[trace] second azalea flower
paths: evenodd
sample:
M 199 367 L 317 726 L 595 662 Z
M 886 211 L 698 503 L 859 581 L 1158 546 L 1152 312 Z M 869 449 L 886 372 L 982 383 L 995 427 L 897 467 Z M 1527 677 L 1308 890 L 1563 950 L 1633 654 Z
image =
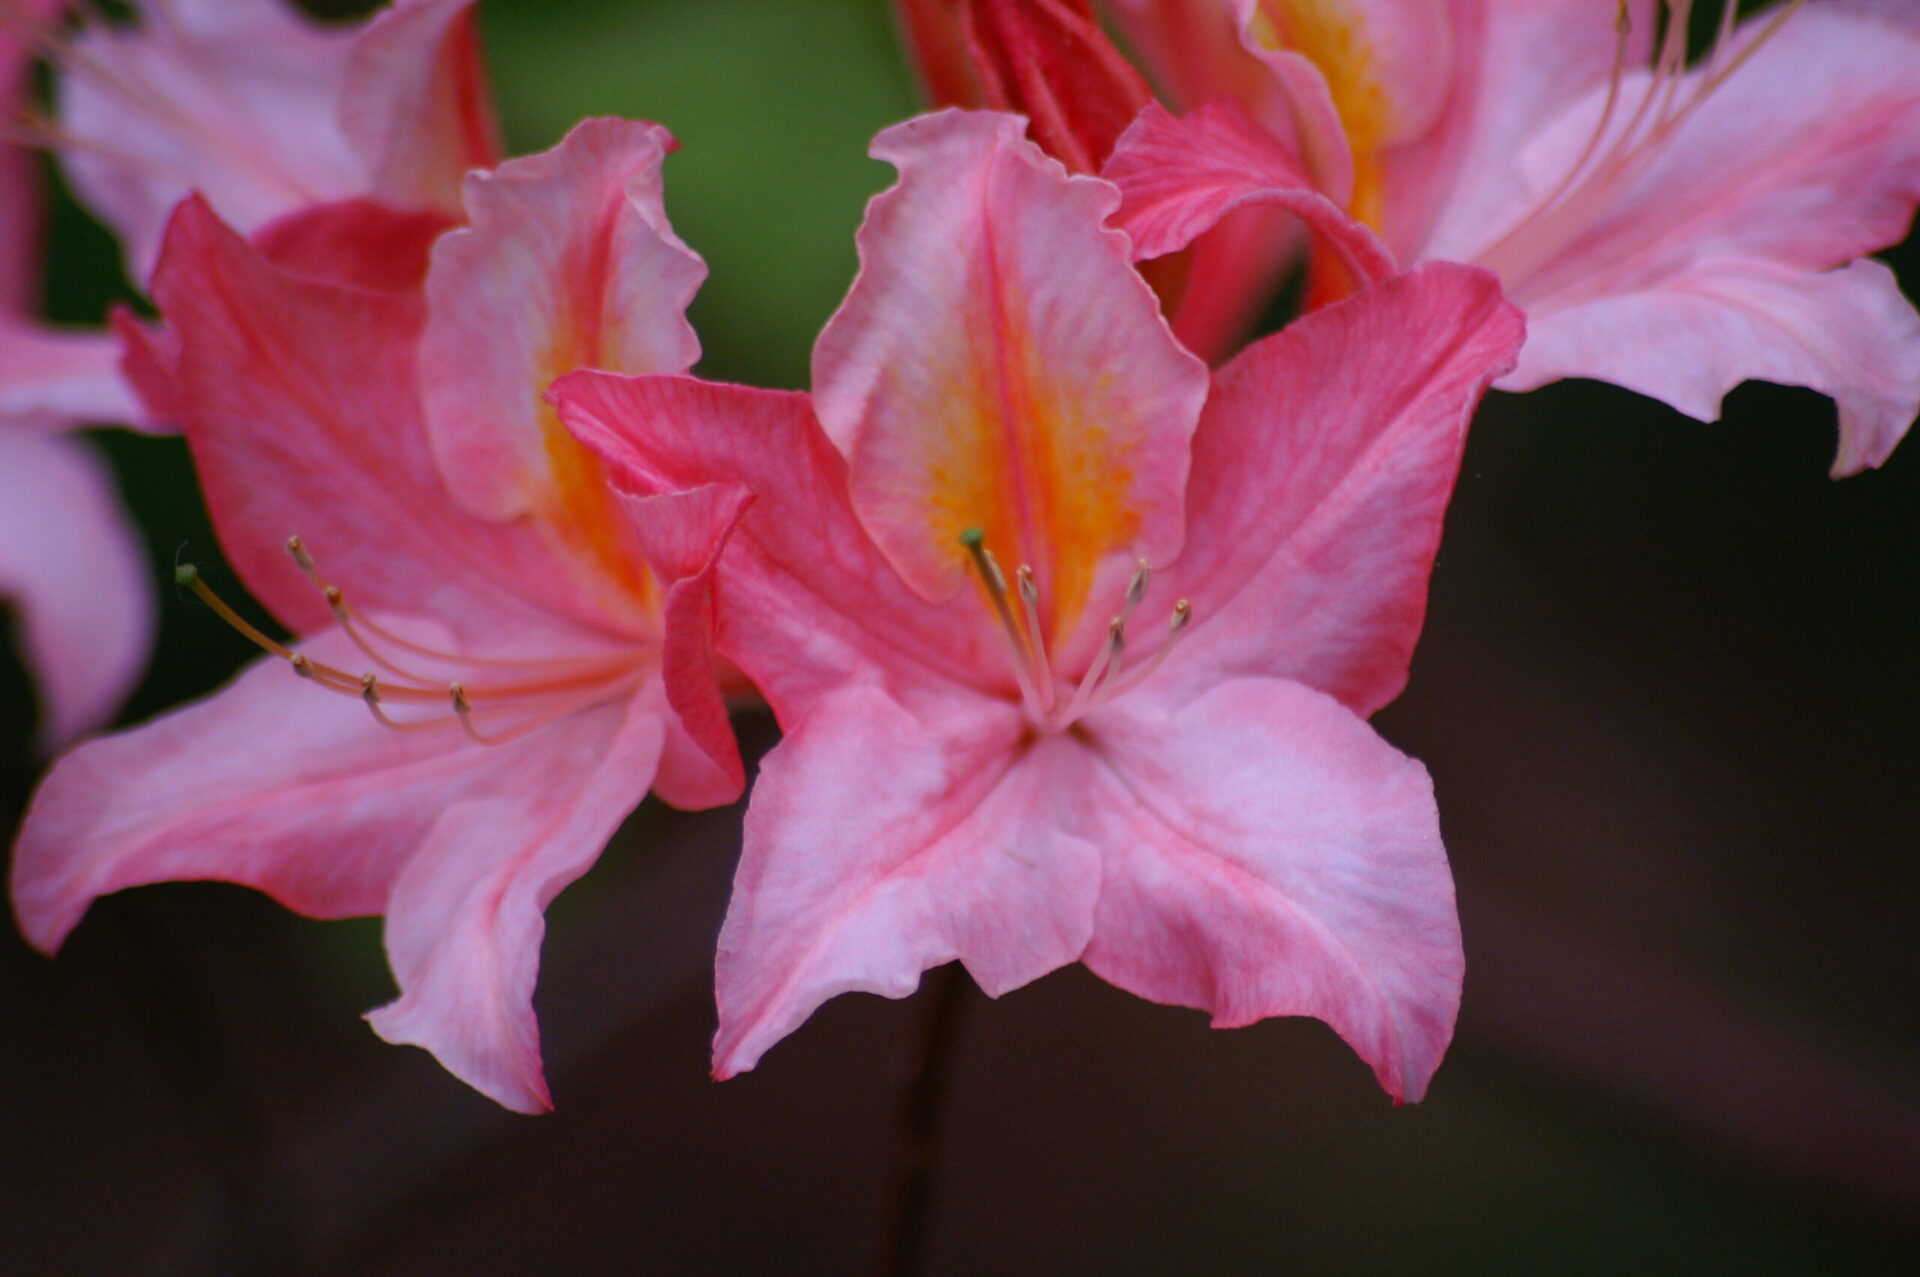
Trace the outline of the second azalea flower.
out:
M 635 495 L 635 525 L 653 561 L 678 574 L 667 661 L 702 670 L 710 640 L 762 687 L 787 734 L 760 772 L 718 962 L 717 1075 L 743 1071 L 829 997 L 855 989 L 905 996 L 925 969 L 957 958 L 994 995 L 1076 960 L 1142 997 L 1207 1009 L 1221 1026 L 1291 1013 L 1322 1017 L 1355 1047 L 1394 1097 L 1419 1099 L 1450 1038 L 1463 970 L 1451 882 L 1426 771 L 1383 742 L 1363 720 L 1401 689 L 1468 418 L 1484 387 L 1511 365 L 1523 328 L 1486 271 L 1431 264 L 1303 320 L 1213 376 L 1172 338 L 1110 217 L 1120 197 L 1108 182 L 1070 175 L 1025 139 L 1017 117 L 947 111 L 883 132 L 873 152 L 901 169 L 900 184 L 874 200 L 860 235 L 860 278 L 816 347 L 812 397 L 668 378 L 576 373 L 554 389 L 564 418 Z
M 681 806 L 722 804 L 740 791 L 740 768 L 711 677 L 693 732 L 668 708 L 661 678 L 662 597 L 597 461 L 569 436 L 539 395 L 570 367 L 681 371 L 698 355 L 683 313 L 705 268 L 666 226 L 659 167 L 671 140 L 656 126 L 602 119 L 579 125 L 557 149 L 467 178 L 468 226 L 433 242 L 431 264 L 398 262 L 410 240 L 358 259 L 391 221 L 374 206 L 348 203 L 320 211 L 301 248 L 356 247 L 353 266 L 299 274 L 262 255 L 194 198 L 173 216 L 154 281 L 167 339 L 134 346 L 142 388 L 181 421 L 230 563 L 297 639 L 283 644 L 229 616 L 274 655 L 210 700 L 76 750 L 58 763 L 35 796 L 14 854 L 12 896 L 24 933 L 43 950 L 57 947 L 97 895 L 164 879 L 220 879 L 258 887 L 297 911 L 328 918 L 381 913 L 400 999 L 370 1017 L 384 1038 L 429 1047 L 449 1069 L 506 1106 L 531 1112 L 548 1106 L 532 1005 L 544 906 L 595 861 L 610 833 L 652 786 Z

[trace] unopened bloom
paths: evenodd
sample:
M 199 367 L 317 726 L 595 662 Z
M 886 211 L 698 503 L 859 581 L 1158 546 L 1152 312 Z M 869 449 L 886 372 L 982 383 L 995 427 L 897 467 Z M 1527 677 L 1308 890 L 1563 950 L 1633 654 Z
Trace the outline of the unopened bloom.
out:
M 381 914 L 400 999 L 370 1016 L 384 1038 L 427 1046 L 454 1073 L 511 1109 L 548 1106 L 531 1003 L 546 903 L 595 861 L 609 834 L 652 786 L 678 805 L 714 805 L 738 794 L 741 771 L 711 677 L 674 694 L 706 715 L 671 712 L 660 666 L 664 591 L 641 561 L 619 499 L 539 396 L 553 376 L 575 366 L 681 371 L 698 355 L 683 312 L 705 269 L 666 225 L 658 171 L 670 139 L 656 126 L 599 119 L 579 125 L 556 149 L 467 178 L 467 226 L 435 241 L 424 288 L 357 287 L 275 266 L 194 198 L 174 215 L 153 285 L 173 344 L 144 351 L 148 373 L 180 417 L 227 560 L 297 639 L 286 644 L 248 630 L 272 655 L 212 698 L 68 754 L 37 792 L 15 850 L 12 897 L 24 933 L 41 949 L 54 950 L 97 895 L 162 879 L 215 878 L 258 887 L 300 912 L 323 917 Z M 365 210 L 345 204 L 319 217 L 354 222 Z M 225 604 L 190 573 L 188 583 L 226 614 Z
M 1217 199 L 1217 162 L 1202 152 L 1221 133 L 1219 97 L 1232 98 L 1312 185 L 1374 227 L 1401 262 L 1439 258 L 1487 265 L 1529 317 L 1529 343 L 1502 388 L 1524 390 L 1570 375 L 1610 380 L 1711 420 L 1724 393 L 1748 377 L 1809 386 L 1834 396 L 1840 412 L 1836 475 L 1882 463 L 1920 410 L 1920 320 L 1886 267 L 1863 256 L 1901 239 L 1920 200 L 1920 6 L 1910 0 L 1789 2 L 1735 24 L 1730 3 L 1708 53 L 1688 63 L 1689 0 L 1669 2 L 1665 34 L 1656 41 L 1654 0 L 1481 0 L 1441 7 L 1414 0 L 1217 0 L 1203 4 L 1114 0 L 1113 8 L 1197 120 L 1179 123 L 1150 112 L 1115 159 L 1164 188 L 1189 161 L 1207 171 L 1201 184 Z M 1338 279 L 1316 264 L 1322 295 L 1338 291 Z
M 685 611 L 764 691 L 787 735 L 762 763 L 718 960 L 717 1075 L 745 1070 L 825 999 L 855 988 L 903 997 L 926 968 L 958 958 L 996 996 L 1074 960 L 1143 997 L 1208 1009 L 1222 1026 L 1283 1014 L 1318 1015 L 1352 1043 L 1395 1097 L 1419 1098 L 1452 1033 L 1462 967 L 1452 888 L 1425 769 L 1382 742 L 1362 719 L 1401 689 L 1469 412 L 1520 342 L 1520 322 L 1485 271 L 1431 264 L 1314 315 L 1252 348 L 1216 377 L 1174 341 L 1108 218 L 1119 195 L 1106 181 L 1070 175 L 1023 138 L 1020 119 L 948 111 L 883 132 L 873 152 L 901 169 L 900 183 L 874 200 L 860 235 L 861 275 L 815 349 L 812 397 L 665 378 L 576 373 L 554 388 L 565 419 L 631 490 L 642 539 L 676 545 L 699 517 L 723 545 L 709 582 L 711 609 Z

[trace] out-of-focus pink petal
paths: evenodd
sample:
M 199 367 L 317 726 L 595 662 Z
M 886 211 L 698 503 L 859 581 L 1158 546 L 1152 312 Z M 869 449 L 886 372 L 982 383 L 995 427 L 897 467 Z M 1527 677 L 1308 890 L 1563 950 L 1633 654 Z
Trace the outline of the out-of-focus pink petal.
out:
M 120 371 L 126 385 L 143 410 L 143 419 L 155 432 L 176 430 L 180 419 L 178 365 L 180 353 L 179 335 L 162 323 L 146 323 L 126 304 L 116 304 L 109 314 L 109 327 L 121 348 Z
M 1224 678 L 1283 676 L 1331 694 L 1360 714 L 1370 714 L 1399 693 L 1424 616 L 1427 581 L 1470 417 L 1489 381 L 1511 367 L 1525 328 L 1488 271 L 1429 262 L 1334 306 L 1316 311 L 1253 346 L 1220 373 L 1195 440 L 1187 552 L 1168 574 L 1192 600 L 1195 620 L 1177 652 L 1152 681 L 1198 692 Z
M 1138 555 L 1163 563 L 1179 551 L 1188 440 L 1205 392 L 1205 367 L 1173 341 L 1151 292 L 1130 266 L 1127 239 L 1102 225 L 1119 200 L 1110 183 L 1070 175 L 1023 138 L 1024 122 L 1006 115 L 947 111 L 882 131 L 871 152 L 900 168 L 900 182 L 872 200 L 858 240 L 863 267 L 847 299 L 821 335 L 812 361 L 815 402 L 825 429 L 849 459 L 854 504 L 865 526 L 908 582 L 927 599 L 951 598 L 967 584 L 962 530 L 981 528 L 990 549 L 1009 565 L 1030 564 L 1054 613 L 1046 620 L 1056 636 L 1071 633 L 1101 564 Z
M 396 210 L 365 198 L 300 208 L 261 227 L 250 239 L 266 260 L 291 273 L 318 280 L 369 289 L 404 291 L 418 289 L 427 276 L 430 249 L 437 238 L 455 222 L 438 210 Z
M 998 996 L 1076 958 L 1088 941 L 1101 880 L 1100 855 L 1071 829 L 1070 812 L 1091 781 L 1089 758 L 1078 744 L 1062 736 L 1043 740 L 1015 759 L 1021 721 L 1014 707 L 971 696 L 910 712 L 875 687 L 853 685 L 818 702 L 764 762 L 747 818 L 744 852 L 718 949 L 715 1075 L 724 1078 L 752 1068 L 764 1052 L 830 997 L 857 989 L 900 998 L 916 989 L 922 970 L 959 958 L 987 993 Z
M 1207 1009 L 1220 1028 L 1278 1015 L 1310 1015 L 1328 1022 L 1374 1069 L 1383 1087 L 1397 1099 L 1419 1100 L 1450 1039 L 1460 996 L 1463 960 L 1453 889 L 1425 768 L 1386 745 L 1350 710 L 1297 684 L 1270 678 L 1222 682 L 1197 698 L 1159 696 L 1149 685 L 1115 702 L 1087 724 L 1093 747 L 1108 764 L 1076 804 L 1105 852 L 1105 877 L 1086 964 L 1104 979 L 1149 999 Z
M 558 622 L 534 603 L 577 614 L 591 610 L 525 527 L 479 524 L 455 507 L 428 449 L 420 421 L 414 349 L 424 309 L 418 295 L 347 288 L 296 277 L 272 267 L 193 197 L 176 214 L 155 282 L 154 294 L 180 342 L 176 402 L 225 555 L 255 594 L 300 634 L 332 623 L 322 595 L 294 569 L 282 548 L 288 535 L 301 535 L 326 572 L 357 606 L 439 617 L 503 646 L 511 644 L 552 656 L 537 640 Z
M 1920 37 L 1839 4 L 1805 7 L 1681 121 L 1648 161 L 1629 169 L 1630 178 L 1581 194 L 1579 208 L 1532 227 L 1521 240 L 1477 246 L 1476 259 L 1500 271 L 1514 299 L 1533 314 L 1608 295 L 1650 290 L 1678 278 L 1698 275 L 1704 261 L 1748 257 L 1811 271 L 1824 271 L 1904 238 L 1920 200 Z M 1522 158 L 1534 199 L 1553 189 L 1584 148 L 1603 108 L 1598 89 L 1537 138 Z M 1695 69 L 1676 91 L 1683 99 L 1699 89 L 1705 70 Z M 1648 90 L 1643 74 L 1622 88 L 1628 104 Z
M 0 144 L 0 317 L 36 312 L 41 275 L 37 258 L 40 250 L 42 209 L 38 158 L 28 147 Z M 0 22 L 0 116 L 11 120 L 23 109 L 30 86 L 31 40 L 16 24 L 32 26 L 52 19 L 60 9 L 61 0 L 20 0 L 10 5 L 5 20 Z
M 385 947 L 403 995 L 367 1018 L 388 1042 L 421 1045 L 457 1076 L 509 1109 L 532 1114 L 552 1108 L 541 1066 L 538 1029 L 532 1006 L 547 904 L 596 861 L 609 835 L 644 796 L 659 757 L 664 733 L 659 706 L 634 703 L 614 732 L 622 707 L 608 705 L 549 728 L 522 760 L 527 769 L 496 797 L 479 792 L 443 807 L 418 849 L 399 871 L 386 904 Z
M 422 344 L 421 367 L 427 427 L 436 454 L 463 507 L 479 518 L 505 521 L 564 500 L 554 489 L 560 471 L 555 454 L 575 447 L 542 395 L 553 379 L 580 366 L 630 374 L 686 371 L 699 356 L 698 342 L 683 313 L 706 274 L 704 264 L 668 227 L 661 191 L 661 163 L 674 142 L 659 125 L 598 118 L 579 124 L 554 150 L 469 176 L 466 195 L 471 227 L 450 232 L 435 246 L 428 284 L 429 317 Z M 593 473 L 579 476 L 580 482 L 603 482 Z
M 339 200 L 365 193 L 368 175 L 333 119 L 352 34 L 318 29 L 282 0 L 202 0 L 150 8 L 138 28 L 92 27 L 79 39 L 58 82 L 59 123 L 72 142 L 60 148 L 67 173 L 84 202 L 120 235 L 135 282 L 145 282 L 154 266 L 168 215 L 181 198 L 196 190 L 245 234 L 304 204 Z
M 0 596 L 12 604 L 21 654 L 40 684 L 42 704 L 39 740 L 50 751 L 110 719 L 144 670 L 152 638 L 154 606 L 144 547 L 124 516 L 111 476 L 82 441 L 0 428 Z
M 120 344 L 106 333 L 65 332 L 0 317 L 0 421 L 6 429 L 60 430 L 87 424 L 137 424 L 146 416 L 120 371 Z
M 1119 142 L 1102 176 L 1119 186 L 1123 200 L 1116 224 L 1133 238 L 1135 258 L 1150 258 L 1181 250 L 1234 211 L 1254 205 L 1272 205 L 1300 217 L 1363 281 L 1376 282 L 1394 273 L 1395 262 L 1376 236 L 1317 191 L 1304 169 L 1273 136 L 1260 128 L 1240 104 L 1229 99 L 1212 103 L 1182 120 L 1153 105 L 1147 108 Z
M 339 124 L 364 164 L 373 197 L 401 207 L 436 209 L 456 218 L 461 210 L 461 181 L 467 170 L 492 167 L 500 158 L 499 128 L 492 112 L 474 19 L 474 0 L 397 0 L 357 33 L 346 61 L 339 96 Z
M 1833 396 L 1839 412 L 1839 441 L 1832 472 L 1836 478 L 1882 464 L 1920 412 L 1920 319 L 1888 267 L 1865 258 L 1838 270 L 1815 274 L 1758 261 L 1704 262 L 1694 273 L 1673 278 L 1657 288 L 1595 299 L 1533 317 L 1518 368 L 1500 386 L 1521 391 L 1567 376 L 1593 376 L 1652 396 L 1698 419 L 1714 420 L 1724 393 L 1749 378 L 1810 387 Z
M 719 649 L 758 685 L 783 723 L 794 723 L 814 701 L 853 679 L 883 682 L 899 698 L 931 679 L 975 685 L 986 652 L 1003 653 L 1005 642 L 976 598 L 960 596 L 944 605 L 928 605 L 898 577 L 861 527 L 850 504 L 845 461 L 824 436 L 804 395 L 713 384 L 678 376 L 621 377 L 582 371 L 557 382 L 552 393 L 569 428 L 606 462 L 615 484 L 644 498 L 716 487 L 714 513 L 726 489 L 743 489 L 752 496 L 729 538 L 715 584 Z

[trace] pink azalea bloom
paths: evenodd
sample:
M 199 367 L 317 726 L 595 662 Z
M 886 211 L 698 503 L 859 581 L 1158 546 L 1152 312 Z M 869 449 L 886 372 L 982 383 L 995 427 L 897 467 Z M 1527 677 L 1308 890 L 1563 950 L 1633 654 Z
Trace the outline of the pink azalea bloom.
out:
M 37 157 L 22 147 L 0 145 L 0 597 L 12 605 L 20 653 L 37 677 L 43 700 L 39 734 L 43 748 L 52 749 L 111 718 L 143 671 L 151 644 L 153 608 L 144 548 L 123 514 L 111 475 L 84 441 L 60 436 L 62 431 L 94 422 L 135 422 L 141 415 L 118 373 L 115 344 L 106 336 L 52 331 L 37 322 L 42 209 Z M 17 31 L 0 25 L 0 113 L 13 116 L 23 103 L 30 50 Z M 41 0 L 20 12 L 43 19 L 57 6 Z
M 1418 1099 L 1450 1038 L 1463 970 L 1452 888 L 1426 771 L 1384 743 L 1363 720 L 1401 689 L 1468 417 L 1486 383 L 1509 366 L 1522 326 L 1485 271 L 1428 264 L 1259 342 L 1215 377 L 1175 342 L 1109 218 L 1119 194 L 1107 181 L 1069 174 L 1026 139 L 1018 116 L 947 111 L 882 132 L 873 153 L 900 168 L 900 183 L 874 200 L 859 236 L 861 275 L 815 349 L 813 397 L 684 379 L 577 373 L 554 387 L 564 418 L 636 495 L 636 521 L 656 560 L 704 566 L 708 548 L 686 534 L 696 516 L 725 544 L 713 574 L 679 581 L 683 612 L 764 690 L 787 735 L 764 762 L 747 816 L 744 855 L 719 947 L 717 1076 L 745 1071 L 824 1000 L 851 989 L 905 996 L 925 969 L 957 958 L 995 996 L 1074 960 L 1145 998 L 1208 1009 L 1219 1026 L 1290 1013 L 1324 1018 L 1369 1061 L 1390 1094 Z
M 1661 399 L 1696 418 L 1714 419 L 1724 393 L 1749 377 L 1813 387 L 1837 400 L 1840 430 L 1835 475 L 1881 464 L 1920 411 L 1920 319 L 1885 267 L 1863 255 L 1901 240 L 1920 201 L 1920 5 L 1910 0 L 1813 0 L 1733 21 L 1731 5 L 1711 51 L 1690 66 L 1685 53 L 1690 0 L 1670 2 L 1666 37 L 1655 43 L 1655 0 L 1476 0 L 1443 9 L 1417 0 L 1114 0 L 1114 8 L 1180 100 L 1194 108 L 1225 95 L 1244 109 L 1246 127 L 1308 182 L 1375 228 L 1399 260 L 1444 259 L 1487 265 L 1529 317 L 1529 344 L 1501 387 L 1521 391 L 1567 376 L 1598 377 Z M 1182 123 L 1152 111 L 1120 149 L 1139 148 L 1130 168 L 1163 187 L 1194 166 L 1198 198 L 1219 199 L 1217 158 L 1202 153 L 1227 107 L 1217 105 Z M 1272 188 L 1249 172 L 1245 193 Z M 1263 281 L 1244 275 L 1230 285 L 1258 289 Z
M 471 224 L 434 241 L 424 288 L 353 287 L 276 267 L 194 197 L 174 215 L 153 285 L 175 342 L 142 355 L 182 421 L 224 549 L 236 572 L 299 640 L 244 673 L 223 692 L 138 729 L 84 745 L 60 761 L 36 795 L 16 847 L 12 890 L 23 932 L 52 952 L 97 895 L 156 880 L 212 878 L 248 884 L 313 917 L 381 914 L 400 998 L 369 1017 L 383 1038 L 426 1046 L 453 1072 L 507 1107 L 529 1112 L 549 1107 L 531 1002 L 546 903 L 592 864 L 614 828 L 652 787 L 680 806 L 729 802 L 741 788 L 740 766 L 710 675 L 692 732 L 668 709 L 661 674 L 662 598 L 598 462 L 571 438 L 539 396 L 555 374 L 582 365 L 633 371 L 687 369 L 698 346 L 682 314 L 705 269 L 666 225 L 658 170 L 671 139 L 654 125 L 602 119 L 581 124 L 555 150 L 468 176 L 465 201 Z M 351 222 L 367 210 L 351 203 L 329 214 Z
M 292 212 L 320 204 L 367 197 L 394 208 L 460 215 L 460 180 L 467 169 L 495 165 L 500 154 L 473 23 L 472 0 L 398 0 L 358 28 L 320 28 L 285 0 L 146 0 L 136 27 L 89 26 L 77 36 L 49 42 L 58 65 L 58 125 L 51 138 L 81 199 L 122 237 L 135 281 L 149 278 L 170 212 L 190 191 L 202 194 L 227 223 L 249 235 Z

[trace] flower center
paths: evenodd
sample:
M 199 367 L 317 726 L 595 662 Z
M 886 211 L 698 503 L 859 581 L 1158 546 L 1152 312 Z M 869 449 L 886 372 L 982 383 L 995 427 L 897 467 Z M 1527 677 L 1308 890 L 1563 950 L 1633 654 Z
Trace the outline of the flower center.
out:
M 972 559 L 1009 643 L 1014 673 L 1026 711 L 1036 727 L 1045 732 L 1063 731 L 1097 708 L 1146 680 L 1160 667 L 1191 620 L 1193 608 L 1186 598 L 1174 602 L 1164 641 L 1145 661 L 1130 670 L 1125 667 L 1128 625 L 1148 590 L 1153 570 L 1141 559 L 1129 582 L 1121 611 L 1110 620 L 1106 640 L 1077 682 L 1054 671 L 1041 622 L 1040 592 L 1031 567 L 1023 564 L 1015 571 L 1020 607 L 1016 615 L 1005 576 L 979 529 L 968 529 L 959 537 Z
M 203 581 L 193 564 L 177 567 L 176 582 L 190 589 L 223 620 L 263 650 L 287 662 L 296 674 L 328 692 L 358 697 L 382 726 L 401 732 L 458 727 L 477 744 L 505 744 L 578 711 L 633 691 L 645 673 L 645 663 L 630 652 L 597 657 L 534 659 L 487 658 L 452 652 L 411 640 L 350 606 L 340 588 L 324 579 L 301 538 L 293 535 L 285 544 L 291 558 L 325 598 L 343 632 L 374 666 L 357 674 L 315 659 L 275 640 L 244 619 Z
M 1726 0 L 1711 45 L 1700 60 L 1690 66 L 1686 52 L 1694 0 L 1666 0 L 1667 21 L 1643 88 L 1635 95 L 1626 87 L 1631 21 L 1627 0 L 1618 0 L 1615 55 L 1600 113 L 1582 150 L 1555 186 L 1513 227 L 1476 256 L 1476 262 L 1497 272 L 1512 295 L 1526 278 L 1547 263 L 1610 207 L 1614 198 L 1656 158 L 1680 127 L 1803 6 L 1805 0 L 1787 0 L 1750 36 L 1735 33 L 1736 2 Z

